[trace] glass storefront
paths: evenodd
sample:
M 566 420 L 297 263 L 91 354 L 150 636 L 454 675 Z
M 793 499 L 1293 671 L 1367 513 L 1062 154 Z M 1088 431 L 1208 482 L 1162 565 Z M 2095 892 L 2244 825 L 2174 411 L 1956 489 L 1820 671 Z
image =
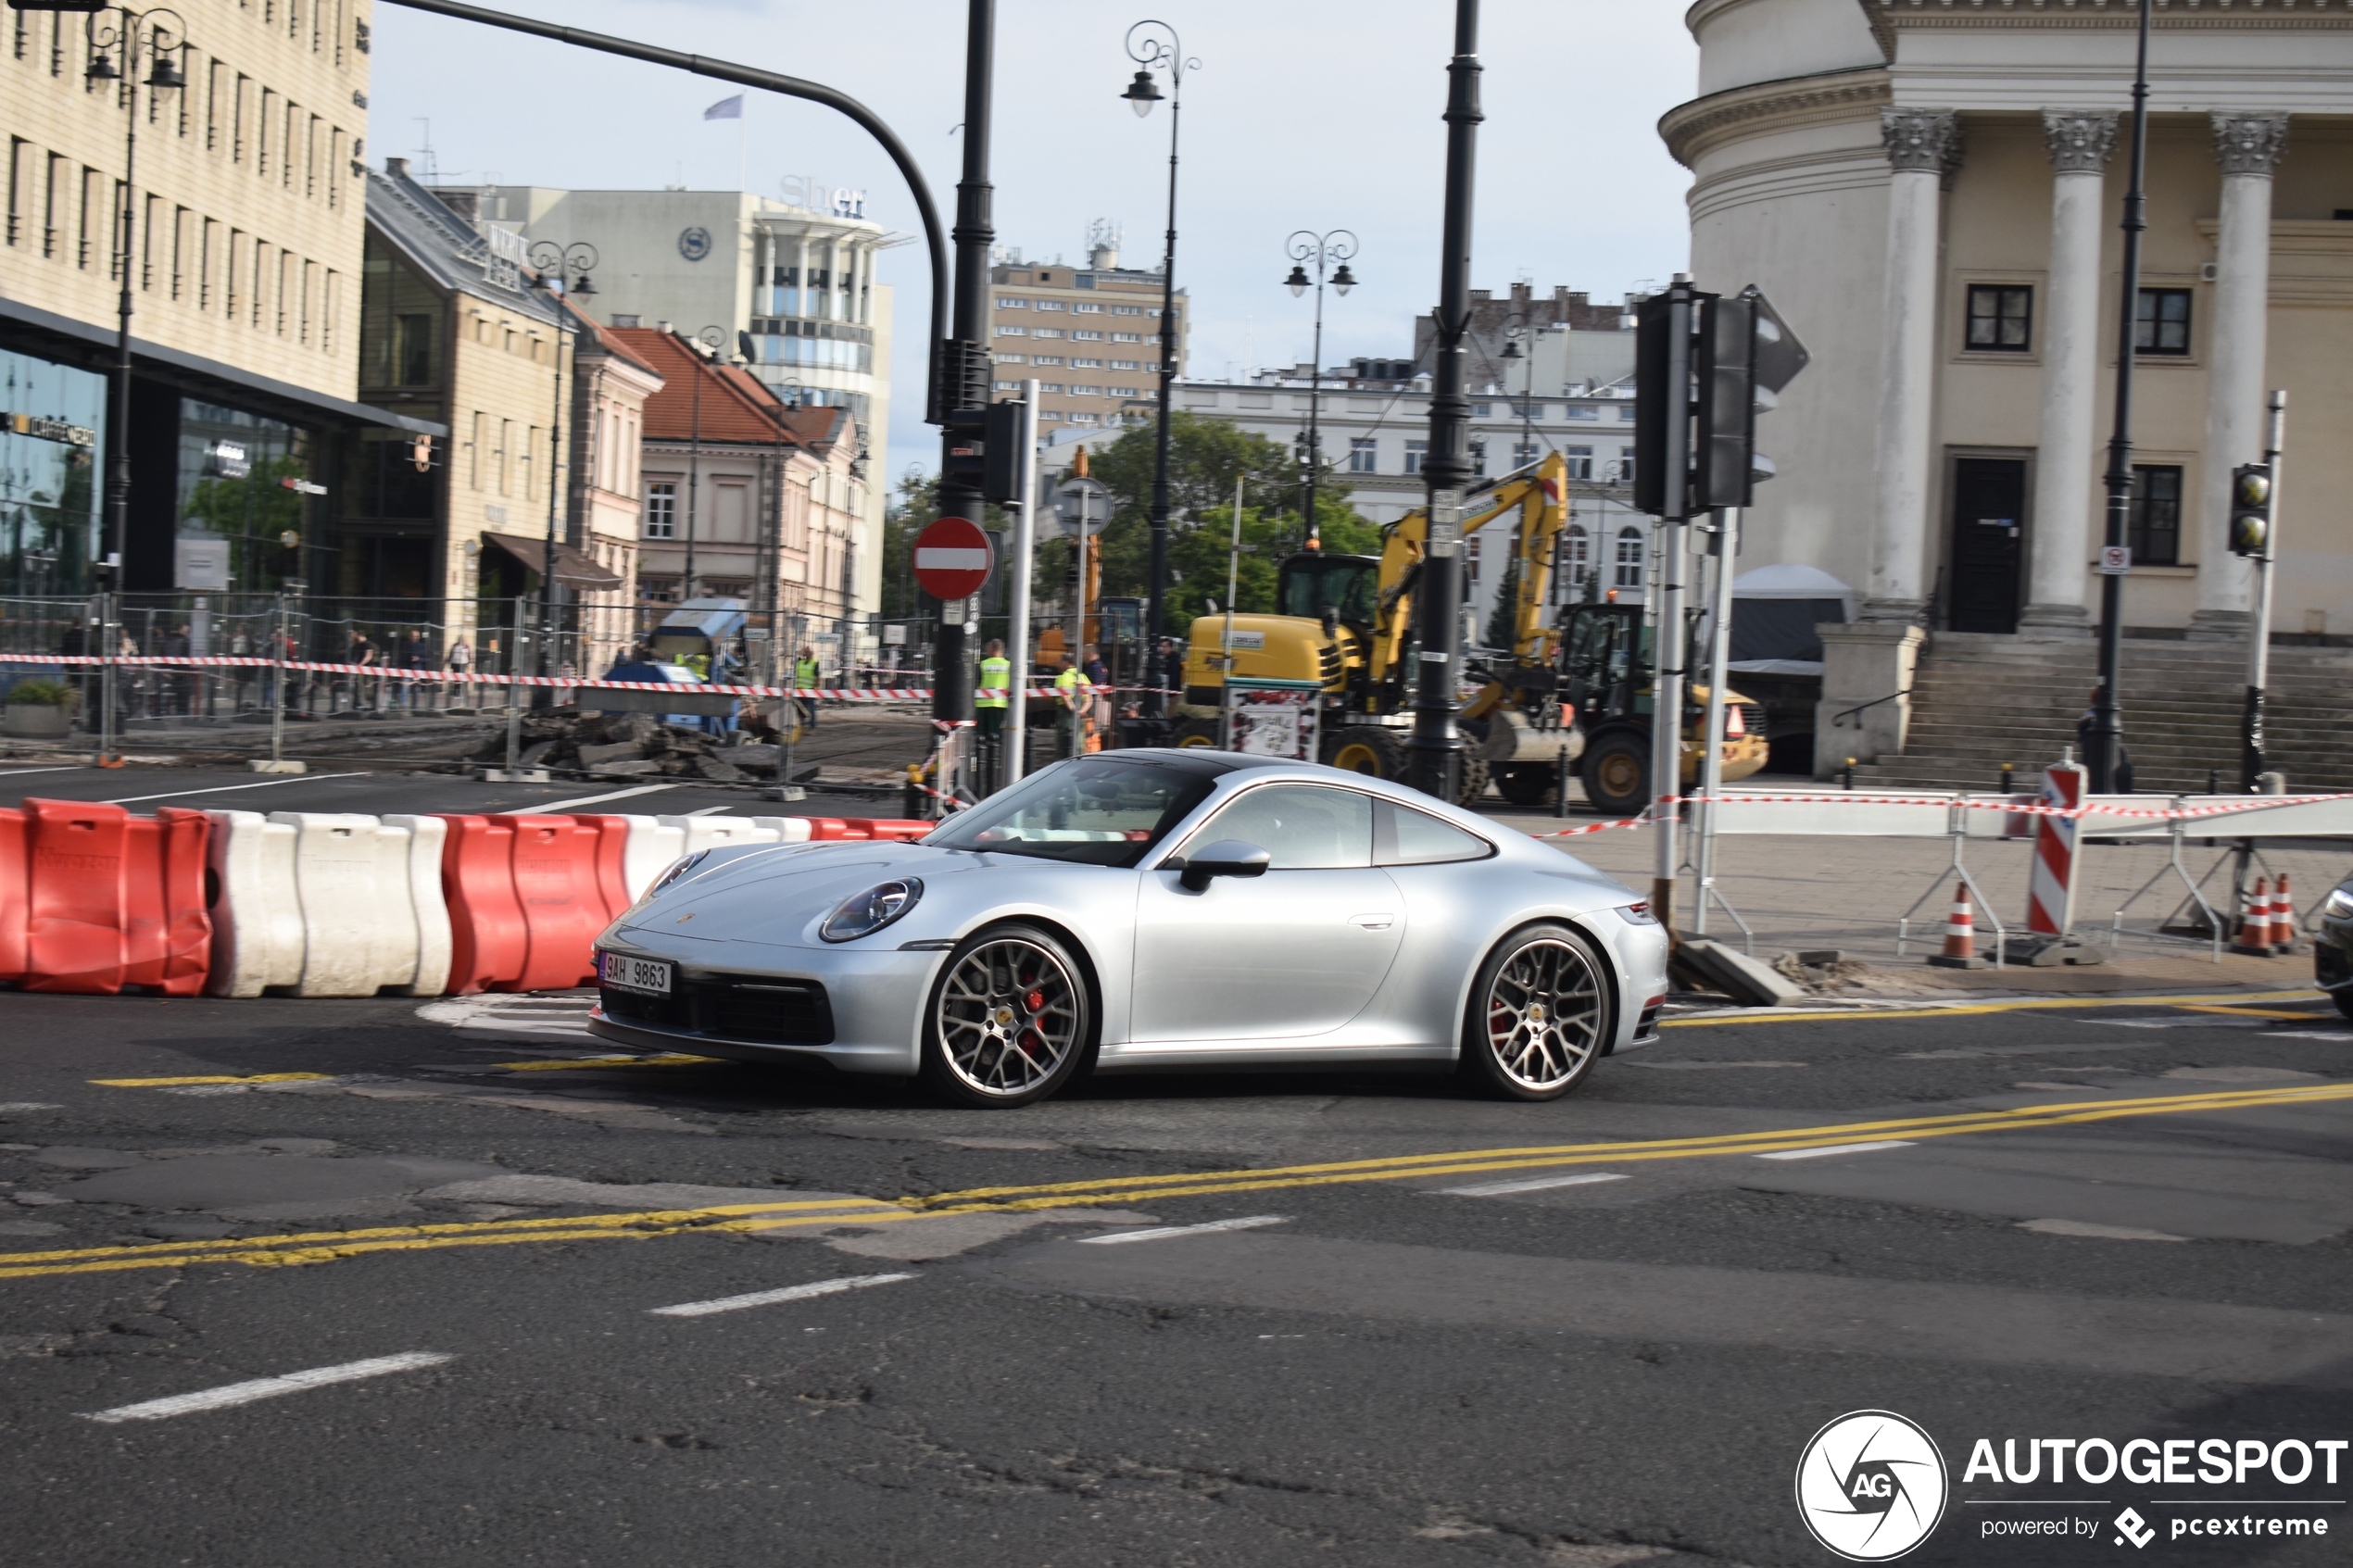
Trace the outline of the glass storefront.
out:
M 273 592 L 301 574 L 299 546 L 305 535 L 306 496 L 285 482 L 306 482 L 308 434 L 291 424 L 187 396 L 180 404 L 176 502 L 180 539 L 224 538 L 230 541 L 230 582 L 239 591 Z
M 80 595 L 89 591 L 99 545 L 101 496 L 99 464 L 104 440 L 107 382 L 104 377 L 14 351 L 0 350 L 0 596 Z

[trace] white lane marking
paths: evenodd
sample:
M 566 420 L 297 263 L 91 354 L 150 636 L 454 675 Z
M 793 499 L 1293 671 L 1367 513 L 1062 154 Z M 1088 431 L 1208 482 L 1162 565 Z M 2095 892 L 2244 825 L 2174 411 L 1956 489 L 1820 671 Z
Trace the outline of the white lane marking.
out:
M 696 1317 L 823 1296 L 913 1279 L 918 1276 L 908 1272 L 839 1278 L 794 1286 L 648 1310 L 651 1315 Z
M 2190 1237 L 2147 1229 L 2055 1218 L 2020 1221 L 2018 1228 L 2040 1234 L 2061 1236 L 2151 1242 L 2183 1243 Z
M 235 1406 L 318 1387 L 444 1364 L 456 1359 L 446 1353 L 412 1352 L 338 1364 L 225 1386 L 220 1387 L 82 1414 L 85 1419 L 107 1424 L 159 1419 Z
M 1807 1148 L 1777 1151 L 1755 1156 L 1759 1159 L 1778 1160 L 1799 1160 L 1879 1150 L 1912 1146 L 1912 1140 L 1877 1140 Z
M 521 809 L 522 814 L 548 814 L 567 810 L 572 808 L 595 804 L 681 787 L 680 785 L 666 784 L 628 787 L 606 793 L 560 801 L 533 803 Z
M 30 1112 L 62 1108 L 59 1104 L 44 1102 L 0 1102 L 0 1113 Z
M 1598 1184 L 1628 1179 L 1624 1174 L 1608 1173 L 1579 1173 L 1567 1174 L 1554 1174 L 1435 1190 L 1441 1195 L 1476 1197 L 1500 1196 L 1570 1185 Z
M 703 808 L 686 813 L 688 817 L 698 817 L 713 815 L 729 811 L 733 809 L 731 804 L 724 804 Z
M 1108 1245 L 1156 1240 L 1174 1237 L 1260 1227 L 1287 1223 L 1289 1216 L 1268 1214 L 1244 1217 L 1179 1227 L 1160 1227 L 1079 1238 L 1082 1245 Z
M 2134 1028 L 2268 1028 L 2273 1021 L 2267 1019 L 2236 1019 L 2209 1015 L 2198 1017 L 2152 1017 L 2123 1019 L 2089 1017 L 2070 1021 Z
M 348 777 L 371 776 L 371 771 L 359 771 L 338 775 L 294 775 L 245 784 L 160 793 L 131 797 L 121 797 L 95 803 L 111 804 L 126 804 L 213 793 L 230 792 L 299 783 L 316 783 Z
M 62 771 L 79 771 L 87 766 L 86 764 L 75 764 L 11 769 L 0 773 L 0 777 L 11 777 L 22 774 L 43 773 Z

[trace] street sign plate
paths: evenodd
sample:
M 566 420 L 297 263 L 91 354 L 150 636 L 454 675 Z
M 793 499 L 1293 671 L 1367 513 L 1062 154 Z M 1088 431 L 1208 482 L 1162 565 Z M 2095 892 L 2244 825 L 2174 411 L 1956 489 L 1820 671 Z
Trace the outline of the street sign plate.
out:
M 1103 483 L 1089 476 L 1075 476 L 1055 490 L 1054 510 L 1064 536 L 1076 536 L 1083 515 L 1089 537 L 1100 534 L 1108 524 L 1113 508 L 1113 500 L 1109 489 Z
M 2132 553 L 2129 546 L 2103 546 L 2100 553 L 2099 572 L 2104 575 L 2128 575 L 2132 566 Z
M 925 529 L 915 541 L 912 564 L 917 582 L 924 591 L 943 601 L 962 600 L 979 591 L 988 579 L 993 558 L 993 543 L 988 533 L 970 519 L 952 516 L 938 519 Z

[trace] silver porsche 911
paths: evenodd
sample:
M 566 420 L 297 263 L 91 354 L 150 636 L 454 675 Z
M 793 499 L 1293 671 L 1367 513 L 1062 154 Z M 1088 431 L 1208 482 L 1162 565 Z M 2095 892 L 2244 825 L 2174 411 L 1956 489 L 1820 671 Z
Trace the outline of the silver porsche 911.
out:
M 1414 1064 L 1458 1070 L 1502 1097 L 1542 1100 L 1568 1092 L 1610 1052 L 1650 1042 L 1667 989 L 1667 934 L 1630 890 L 1555 849 L 1403 787 L 1324 767 L 1202 749 L 1139 749 L 1067 759 L 950 819 L 921 841 L 722 847 L 680 860 L 599 938 L 594 1034 L 623 1047 L 920 1077 L 963 1105 L 1014 1107 L 1048 1097 L 1080 1073 L 1206 1067 Z

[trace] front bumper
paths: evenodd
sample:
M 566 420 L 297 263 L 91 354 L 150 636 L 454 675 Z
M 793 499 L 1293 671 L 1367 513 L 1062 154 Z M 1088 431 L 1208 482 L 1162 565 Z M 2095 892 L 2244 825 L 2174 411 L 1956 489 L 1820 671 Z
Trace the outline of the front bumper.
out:
M 945 952 L 936 950 L 794 947 L 728 940 L 697 940 L 626 927 L 599 939 L 598 951 L 669 960 L 676 966 L 676 985 L 685 987 L 748 986 L 819 987 L 830 1025 L 800 1039 L 762 1038 L 751 1031 L 729 1031 L 709 1010 L 677 1009 L 668 1020 L 610 1016 L 602 1002 L 589 1013 L 589 1030 L 599 1038 L 634 1050 L 712 1056 L 744 1060 L 828 1065 L 846 1072 L 912 1076 L 920 1065 L 922 1009 Z

